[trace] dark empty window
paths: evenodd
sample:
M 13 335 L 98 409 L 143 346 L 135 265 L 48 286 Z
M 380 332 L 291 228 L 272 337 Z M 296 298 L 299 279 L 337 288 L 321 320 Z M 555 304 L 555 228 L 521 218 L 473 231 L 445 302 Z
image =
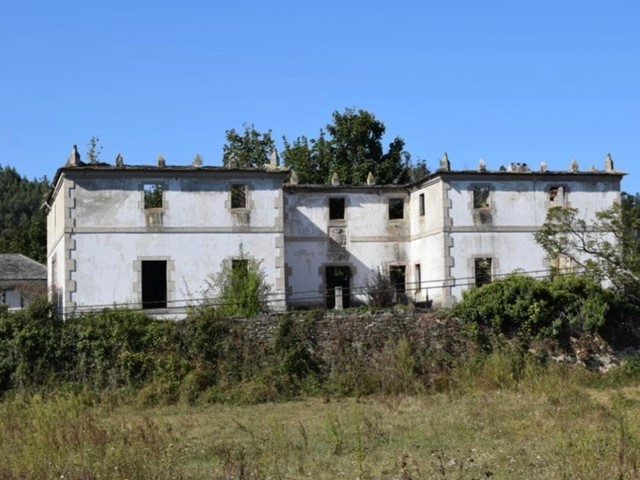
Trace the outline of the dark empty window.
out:
M 231 185 L 231 208 L 236 209 L 247 208 L 247 189 L 246 185 Z
M 345 218 L 345 198 L 329 198 L 329 220 L 341 220 Z
M 473 208 L 489 208 L 489 200 L 490 188 L 487 186 L 476 186 L 473 190 Z
M 419 214 L 420 216 L 424 216 L 425 214 L 425 196 L 424 194 L 420 194 L 419 197 Z
M 405 266 L 390 266 L 389 269 L 390 280 L 395 290 L 399 294 L 404 294 L 406 290 L 405 285 Z
M 393 220 L 396 219 L 404 219 L 404 198 L 389 198 L 389 219 Z
M 418 292 L 421 290 L 421 265 L 419 264 L 415 264 L 415 291 Z
M 550 206 L 565 206 L 565 189 L 560 186 L 553 186 L 548 189 L 548 198 Z
M 143 309 L 167 308 L 167 261 L 142 261 L 142 305 Z
M 492 258 L 475 258 L 475 282 L 476 286 L 480 287 L 491 282 L 492 280 Z
M 144 209 L 157 208 L 162 208 L 163 204 L 163 188 L 162 184 L 158 183 L 152 183 L 143 185 L 144 197 Z

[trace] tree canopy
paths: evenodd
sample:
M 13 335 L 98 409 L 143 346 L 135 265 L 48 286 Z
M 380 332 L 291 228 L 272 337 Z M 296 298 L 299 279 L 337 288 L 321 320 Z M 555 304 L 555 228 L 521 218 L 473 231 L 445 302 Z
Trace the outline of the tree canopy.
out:
M 254 124 L 243 124 L 244 131 L 241 135 L 233 128 L 226 131 L 226 142 L 223 148 L 223 165 L 227 167 L 248 168 L 252 168 L 259 167 L 269 162 L 269 158 L 271 154 L 275 149 L 275 143 L 271 135 L 271 130 L 264 132 L 260 132 L 256 130 Z
M 21 253 L 37 261 L 44 263 L 46 259 L 46 213 L 40 208 L 48 189 L 48 182 L 46 178 L 38 180 L 30 180 L 19 175 L 15 169 L 9 166 L 0 169 L 0 253 Z
M 318 138 L 309 140 L 303 136 L 289 142 L 285 137 L 285 148 L 283 155 L 285 166 L 295 170 L 300 183 L 322 184 L 328 182 L 333 174 L 337 174 L 341 182 L 347 184 L 363 184 L 369 173 L 373 174 L 379 184 L 398 184 L 407 182 L 411 179 L 410 156 L 404 149 L 404 140 L 399 137 L 394 138 L 385 152 L 382 141 L 386 128 L 383 122 L 379 121 L 374 115 L 366 110 L 348 108 L 343 112 L 334 111 L 331 122 L 320 132 Z
M 622 193 L 622 203 L 616 203 L 609 208 L 596 213 L 595 221 L 588 222 L 580 216 L 578 210 L 573 208 L 556 207 L 549 210 L 545 223 L 535 235 L 536 240 L 553 260 L 564 256 L 597 278 L 610 281 L 613 287 L 622 297 L 636 305 L 640 305 L 640 195 L 634 196 Z
M 428 173 L 424 162 L 420 162 L 413 168 L 410 163 L 410 154 L 404 149 L 405 145 L 403 138 L 395 137 L 385 150 L 382 142 L 386 129 L 386 125 L 367 110 L 348 108 L 341 112 L 335 111 L 332 116 L 332 121 L 320 130 L 316 138 L 300 136 L 291 141 L 284 136 L 283 164 L 295 171 L 299 182 L 303 184 L 325 184 L 330 182 L 335 173 L 342 184 L 364 184 L 370 172 L 379 184 L 404 184 Z M 263 132 L 257 131 L 253 124 L 244 123 L 244 132 L 239 133 L 234 129 L 226 130 L 226 142 L 223 148 L 223 165 L 244 168 L 259 167 L 268 162 L 275 146 L 270 130 Z

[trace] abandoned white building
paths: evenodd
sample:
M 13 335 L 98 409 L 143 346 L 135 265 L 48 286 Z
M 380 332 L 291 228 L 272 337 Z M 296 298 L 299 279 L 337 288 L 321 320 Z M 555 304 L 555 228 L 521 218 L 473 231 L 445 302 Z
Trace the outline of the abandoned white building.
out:
M 341 287 L 345 307 L 366 301 L 365 288 L 378 271 L 389 277 L 400 292 L 412 301 L 440 306 L 453 304 L 468 285 L 478 285 L 517 270 L 539 274 L 548 274 L 551 264 L 532 236 L 543 223 L 550 206 L 563 205 L 578 208 L 586 220 L 619 200 L 622 172 L 615 171 L 608 155 L 603 170 L 580 171 L 574 161 L 568 171 L 547 171 L 544 165 L 536 172 L 519 163 L 496 172 L 487 171 L 482 161 L 476 171 L 451 171 L 445 154 L 439 170 L 410 185 L 376 185 L 371 176 L 365 185 L 297 185 L 294 174 L 273 164 L 259 170 L 202 166 L 198 158 L 191 166 L 166 166 L 161 158 L 157 166 L 127 166 L 119 156 L 115 165 L 82 164 L 75 150 L 66 166 L 57 171 L 48 200 L 48 285 L 57 296 L 59 308 L 67 315 L 114 306 L 149 309 L 156 316 L 181 317 L 186 307 L 201 296 L 211 275 L 220 271 L 223 261 L 244 261 L 248 258 L 258 261 L 271 288 L 270 307 L 276 310 L 295 307 L 333 305 L 335 287 Z

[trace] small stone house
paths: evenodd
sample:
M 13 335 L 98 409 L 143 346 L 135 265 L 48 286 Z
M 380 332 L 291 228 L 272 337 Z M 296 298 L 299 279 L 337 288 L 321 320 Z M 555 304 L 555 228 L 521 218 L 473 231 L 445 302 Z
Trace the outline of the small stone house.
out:
M 451 171 L 446 154 L 437 171 L 409 185 L 376 185 L 372 175 L 362 185 L 345 186 L 336 177 L 331 185 L 298 185 L 292 172 L 273 164 L 257 169 L 204 167 L 199 160 L 188 166 L 167 166 L 163 159 L 155 166 L 129 166 L 119 158 L 114 165 L 81 163 L 75 151 L 68 164 L 57 171 L 48 200 L 48 284 L 58 297 L 58 305 L 66 315 L 115 306 L 147 309 L 156 316 L 178 318 L 204 295 L 208 280 L 222 268 L 223 262 L 241 262 L 248 258 L 258 262 L 271 289 L 270 307 L 277 309 L 335 305 L 337 291 L 345 307 L 367 302 L 366 289 L 378 271 L 392 281 L 398 297 L 421 304 L 446 307 L 460 299 L 463 290 L 518 270 L 542 277 L 554 267 L 533 237 L 553 205 L 576 207 L 587 220 L 619 200 L 622 173 L 614 170 L 609 156 L 603 170 L 580 171 L 573 163 L 567 171 L 550 172 L 542 165 L 537 172 L 520 163 L 489 172 L 482 162 L 474 171 Z
M 47 292 L 47 270 L 45 266 L 21 254 L 0 254 L 0 304 L 7 305 L 10 310 L 16 310 L 21 309 L 28 305 L 31 299 L 38 295 L 45 295 Z

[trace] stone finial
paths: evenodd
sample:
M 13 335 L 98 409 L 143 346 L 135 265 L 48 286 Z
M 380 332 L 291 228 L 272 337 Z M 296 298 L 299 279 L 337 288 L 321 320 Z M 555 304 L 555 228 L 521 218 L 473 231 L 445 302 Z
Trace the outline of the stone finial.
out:
M 445 151 L 440 161 L 440 163 L 439 170 L 446 171 L 450 171 L 450 162 L 448 156 L 446 152 Z
M 270 154 L 269 158 L 269 162 L 272 167 L 278 167 L 279 165 L 279 158 L 278 153 L 276 148 L 273 148 Z
M 499 170 L 499 172 L 506 172 L 507 170 L 507 169 L 504 165 L 500 165 Z
M 572 173 L 575 173 L 579 171 L 579 167 L 578 163 L 575 158 L 573 158 L 571 163 L 569 169 Z
M 161 153 L 157 158 L 157 166 L 161 168 L 167 167 L 166 166 L 166 162 L 164 157 Z
M 331 183 L 333 186 L 337 186 L 340 185 L 340 180 L 338 174 L 334 172 L 331 179 Z
M 376 180 L 372 172 L 369 172 L 366 181 L 367 185 L 371 186 L 376 184 Z
M 515 163 L 511 162 L 507 168 L 506 172 L 514 172 L 516 171 L 516 167 Z
M 115 159 L 115 163 L 116 167 L 123 167 L 123 156 L 119 153 L 118 153 Z
M 202 156 L 198 153 L 196 153 L 193 159 L 192 165 L 195 167 L 199 167 L 198 168 L 203 166 L 203 160 Z
M 594 164 L 592 164 L 590 168 L 590 172 L 596 172 L 597 170 Z
M 233 153 L 232 152 L 229 156 L 227 164 L 227 168 L 230 169 L 234 169 L 238 168 L 238 163 L 236 155 Z
M 478 165 L 478 172 L 486 172 L 487 170 L 486 164 L 484 160 L 482 159 L 480 159 Z
M 77 145 L 73 145 L 71 153 L 68 158 L 67 162 L 67 166 L 78 166 L 82 164 L 80 155 L 77 148 Z
M 289 183 L 292 185 L 297 185 L 299 182 L 298 176 L 295 170 L 291 170 L 290 178 L 289 179 Z
M 608 172 L 613 172 L 614 170 L 614 164 L 610 153 L 607 153 L 607 154 L 605 158 L 605 171 Z
M 543 160 L 540 164 L 540 172 L 547 172 L 547 163 L 544 161 Z

